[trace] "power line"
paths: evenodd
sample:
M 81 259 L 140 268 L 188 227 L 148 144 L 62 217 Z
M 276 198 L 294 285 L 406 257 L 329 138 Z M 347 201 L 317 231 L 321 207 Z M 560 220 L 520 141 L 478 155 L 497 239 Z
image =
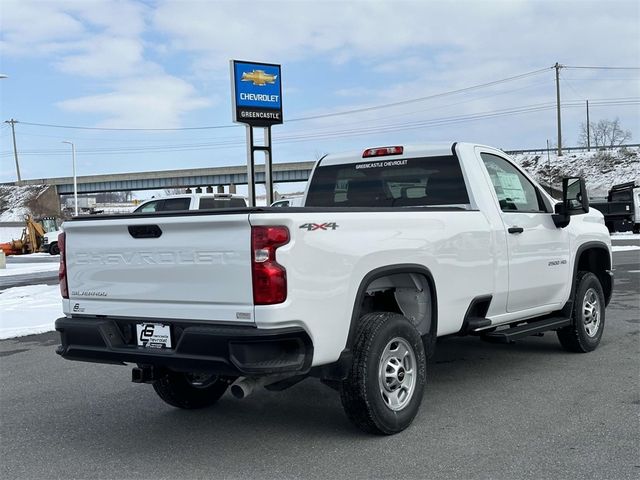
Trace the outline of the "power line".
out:
M 555 68 L 552 66 L 493 81 L 435 94 L 401 101 L 342 111 L 294 118 L 287 120 L 288 123 L 320 119 L 366 112 L 405 105 L 463 93 L 521 79 L 540 74 Z M 191 131 L 225 129 L 234 128 L 238 125 L 215 125 L 188 127 L 164 128 L 138 128 L 96 127 L 29 122 L 19 122 L 24 125 L 52 128 L 85 130 L 104 131 Z M 572 66 L 562 65 L 561 68 L 570 69 L 624 70 L 640 70 L 640 67 L 604 66 Z
M 381 121 L 401 117 L 410 116 L 427 111 L 439 110 L 448 108 L 463 104 L 479 101 L 484 99 L 502 95 L 507 95 L 511 93 L 545 85 L 547 81 L 539 82 L 521 87 L 495 92 L 478 97 L 470 98 L 451 103 L 441 104 L 434 106 L 421 108 L 394 114 L 385 114 L 383 117 L 368 119 L 368 122 Z M 144 142 L 148 141 L 148 138 L 140 138 L 136 139 L 130 138 L 101 138 L 97 139 L 95 138 L 84 138 L 87 142 L 125 142 L 129 143 Z M 61 139 L 67 138 L 66 136 L 29 133 L 21 131 L 21 136 Z M 170 142 L 176 140 L 169 138 L 167 139 L 154 139 L 158 142 Z M 362 124 L 361 121 L 352 121 L 348 123 L 341 123 L 341 126 L 355 124 L 353 123 Z M 76 140 L 83 139 L 76 136 Z
M 609 66 L 572 66 L 562 65 L 562 68 L 573 69 L 584 69 L 607 70 L 640 70 L 640 67 L 631 67 Z
M 311 120 L 365 112 L 404 105 L 467 92 L 525 78 L 548 71 L 551 67 L 536 70 L 498 80 L 493 81 L 422 97 L 384 104 L 343 111 L 289 119 L 287 123 Z M 41 123 L 20 121 L 24 125 L 37 126 L 51 128 L 108 131 L 179 131 L 200 130 L 223 129 L 234 128 L 238 125 L 219 125 L 190 127 L 168 128 L 127 128 L 105 127 L 95 127 Z
M 316 131 L 311 134 L 301 133 L 280 137 L 278 143 L 287 143 L 319 139 L 408 130 L 420 128 L 447 125 L 482 119 L 549 110 L 554 108 L 554 103 L 546 103 L 517 108 L 436 119 L 407 123 L 384 125 L 372 128 L 368 127 L 358 129 L 344 130 Z M 123 154 L 153 152 L 167 152 L 192 151 L 214 149 L 218 147 L 225 147 L 238 146 L 244 144 L 240 138 L 230 138 L 217 142 L 212 142 L 193 144 L 183 144 L 160 146 L 147 146 L 116 148 L 102 148 L 82 150 L 83 154 Z M 635 105 L 640 104 L 640 100 L 622 100 L 610 102 L 601 100 L 593 103 L 597 105 Z M 31 155 L 44 154 L 55 155 L 62 154 L 61 150 L 34 150 L 22 152 Z M 583 107 L 582 102 L 567 102 L 562 105 L 568 108 Z M 2 154 L 6 156 L 8 152 Z
M 66 129 L 90 130 L 105 131 L 179 131 L 200 130 L 223 129 L 238 127 L 238 125 L 221 125 L 205 126 L 191 127 L 169 128 L 122 128 L 92 127 L 68 125 L 49 124 L 30 122 L 25 122 L 21 121 L 20 123 L 24 125 Z
M 388 124 L 375 127 L 369 127 L 335 130 L 317 130 L 312 133 L 302 132 L 282 136 L 277 139 L 277 143 L 293 143 L 349 136 L 358 136 L 379 133 L 389 133 L 399 131 L 456 124 L 479 120 L 551 110 L 555 108 L 555 103 L 543 103 L 505 109 L 410 122 Z M 135 154 L 153 152 L 175 152 L 207 150 L 244 145 L 242 138 L 229 138 L 214 142 L 206 142 L 191 144 L 159 145 L 153 145 L 116 148 L 98 148 L 82 150 L 83 155 L 112 155 Z M 640 97 L 623 97 L 611 99 L 595 99 L 591 105 L 596 106 L 619 105 L 635 105 L 640 104 Z M 31 150 L 21 152 L 22 155 L 64 155 L 67 151 L 57 150 Z M 583 107 L 583 103 L 580 101 L 564 102 L 562 107 L 571 108 Z M 0 156 L 7 156 L 11 152 L 2 152 Z
M 491 86 L 539 74 L 550 70 L 551 66 L 537 70 L 499 80 L 477 85 L 441 93 L 397 102 L 339 112 L 330 113 L 293 119 L 288 121 L 299 121 L 323 118 L 370 111 L 380 109 L 404 105 L 408 104 L 461 93 L 481 88 L 485 88 Z

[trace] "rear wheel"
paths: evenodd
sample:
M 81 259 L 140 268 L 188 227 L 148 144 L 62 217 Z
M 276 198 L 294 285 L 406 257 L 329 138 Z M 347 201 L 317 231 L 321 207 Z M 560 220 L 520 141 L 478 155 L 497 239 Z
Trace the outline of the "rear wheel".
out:
M 225 392 L 232 380 L 228 378 L 206 373 L 187 373 L 171 371 L 167 371 L 161 378 L 153 382 L 153 388 L 162 400 L 171 405 L 178 408 L 189 409 L 194 409 L 207 407 L 216 403 Z
M 53 242 L 49 247 L 49 253 L 52 255 L 56 255 L 60 254 L 60 250 L 57 242 Z
M 408 427 L 417 413 L 421 402 L 426 381 L 426 356 L 421 336 L 414 326 L 404 317 L 396 313 L 380 312 L 362 316 L 353 351 L 353 362 L 347 378 L 341 384 L 341 400 L 348 418 L 358 427 L 367 432 L 387 435 L 397 433 Z
M 603 290 L 599 280 L 595 274 L 583 271 L 578 273 L 576 281 L 577 285 L 572 314 L 572 324 L 567 327 L 560 329 L 557 333 L 559 341 L 565 350 L 574 352 L 583 353 L 595 350 L 601 339 L 605 322 L 605 302 Z

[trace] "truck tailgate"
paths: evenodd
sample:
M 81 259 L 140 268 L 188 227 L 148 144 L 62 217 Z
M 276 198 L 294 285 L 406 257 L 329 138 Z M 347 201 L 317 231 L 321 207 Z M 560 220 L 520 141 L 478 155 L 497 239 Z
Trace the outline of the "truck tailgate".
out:
M 246 213 L 224 214 L 129 217 L 94 220 L 73 221 L 65 223 L 69 301 L 65 302 L 65 313 L 85 315 L 101 315 L 156 319 L 206 320 L 249 324 L 253 324 L 253 310 L 251 266 L 251 228 Z

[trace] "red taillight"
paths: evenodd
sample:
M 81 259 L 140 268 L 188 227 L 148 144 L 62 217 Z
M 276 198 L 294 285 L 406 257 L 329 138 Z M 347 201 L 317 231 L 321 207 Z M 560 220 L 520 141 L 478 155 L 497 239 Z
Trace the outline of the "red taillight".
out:
M 380 147 L 368 149 L 364 151 L 362 157 L 365 158 L 385 156 L 394 155 L 399 155 L 403 154 L 403 146 L 391 146 L 389 147 Z
M 252 279 L 254 304 L 259 305 L 268 305 L 281 303 L 285 301 L 287 296 L 286 269 L 276 262 L 276 249 L 288 243 L 290 238 L 288 227 L 280 226 L 253 226 L 252 231 Z
M 66 262 L 65 234 L 64 232 L 58 235 L 58 245 L 60 252 L 60 261 L 58 278 L 59 278 L 60 291 L 63 298 L 67 299 L 69 298 L 67 277 Z

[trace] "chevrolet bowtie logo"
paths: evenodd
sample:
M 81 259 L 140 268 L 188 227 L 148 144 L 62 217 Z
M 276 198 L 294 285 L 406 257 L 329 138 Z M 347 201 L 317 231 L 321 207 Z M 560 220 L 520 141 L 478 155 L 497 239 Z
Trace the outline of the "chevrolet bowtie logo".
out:
M 253 70 L 251 73 L 245 72 L 242 75 L 241 81 L 251 81 L 254 85 L 259 86 L 264 86 L 268 83 L 270 84 L 274 84 L 278 75 L 273 75 L 265 73 L 263 70 Z

